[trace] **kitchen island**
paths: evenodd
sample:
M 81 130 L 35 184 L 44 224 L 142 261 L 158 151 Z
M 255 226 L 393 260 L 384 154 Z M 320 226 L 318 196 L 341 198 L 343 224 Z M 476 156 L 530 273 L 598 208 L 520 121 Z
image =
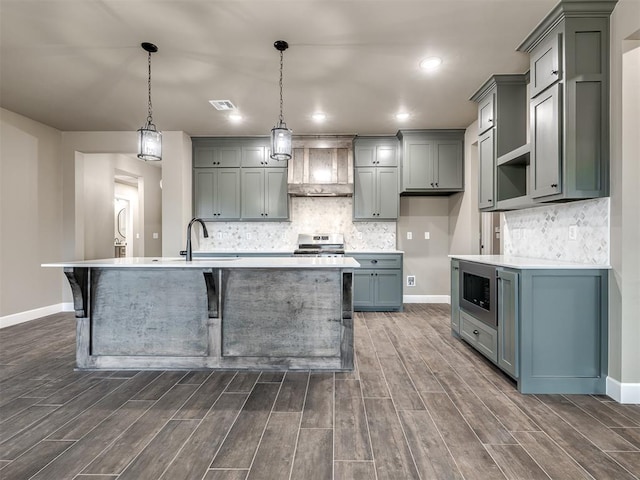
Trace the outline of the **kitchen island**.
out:
M 187 262 L 181 258 L 123 258 L 44 264 L 43 267 L 62 267 L 71 287 L 77 324 L 76 363 L 79 370 L 110 369 L 296 369 L 349 370 L 353 369 L 353 272 L 360 264 L 350 257 L 220 257 Z

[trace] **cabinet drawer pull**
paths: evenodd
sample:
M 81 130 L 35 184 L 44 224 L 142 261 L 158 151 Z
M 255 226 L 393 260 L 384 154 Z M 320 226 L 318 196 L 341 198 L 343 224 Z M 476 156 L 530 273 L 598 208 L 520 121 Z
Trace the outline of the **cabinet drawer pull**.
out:
M 553 188 L 557 188 L 558 186 L 558 184 L 557 184 L 553 183 L 555 184 L 551 184 L 552 189 Z
M 475 335 L 479 335 L 479 330 L 475 329 L 472 333 Z
M 378 262 L 378 260 L 374 259 L 372 260 L 371 261 L 372 264 L 377 264 Z

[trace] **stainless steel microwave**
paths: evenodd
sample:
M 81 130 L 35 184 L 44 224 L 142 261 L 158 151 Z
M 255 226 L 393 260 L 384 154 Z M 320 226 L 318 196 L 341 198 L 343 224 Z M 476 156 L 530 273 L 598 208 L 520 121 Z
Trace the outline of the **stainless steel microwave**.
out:
M 497 271 L 495 266 L 471 262 L 459 261 L 459 307 L 464 310 L 475 318 L 492 327 L 497 329 Z

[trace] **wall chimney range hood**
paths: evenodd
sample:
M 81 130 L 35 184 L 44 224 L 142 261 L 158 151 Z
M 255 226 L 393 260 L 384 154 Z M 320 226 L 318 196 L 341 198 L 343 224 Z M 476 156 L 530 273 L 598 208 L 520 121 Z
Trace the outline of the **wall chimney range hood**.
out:
M 345 135 L 333 136 L 293 136 L 292 158 L 288 162 L 288 193 L 292 196 L 332 197 L 353 195 L 353 142 L 354 136 Z

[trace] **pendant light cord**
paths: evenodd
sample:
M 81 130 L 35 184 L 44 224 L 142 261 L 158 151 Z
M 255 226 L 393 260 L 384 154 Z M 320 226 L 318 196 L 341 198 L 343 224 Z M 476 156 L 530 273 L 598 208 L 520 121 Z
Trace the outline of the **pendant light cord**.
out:
M 282 125 L 284 120 L 283 115 L 283 52 L 281 49 L 280 54 L 280 78 L 279 82 L 280 100 L 280 110 L 279 121 L 280 125 Z
M 148 126 L 153 124 L 152 115 L 152 111 L 151 88 L 151 52 L 148 52 L 148 113 L 147 122 Z

